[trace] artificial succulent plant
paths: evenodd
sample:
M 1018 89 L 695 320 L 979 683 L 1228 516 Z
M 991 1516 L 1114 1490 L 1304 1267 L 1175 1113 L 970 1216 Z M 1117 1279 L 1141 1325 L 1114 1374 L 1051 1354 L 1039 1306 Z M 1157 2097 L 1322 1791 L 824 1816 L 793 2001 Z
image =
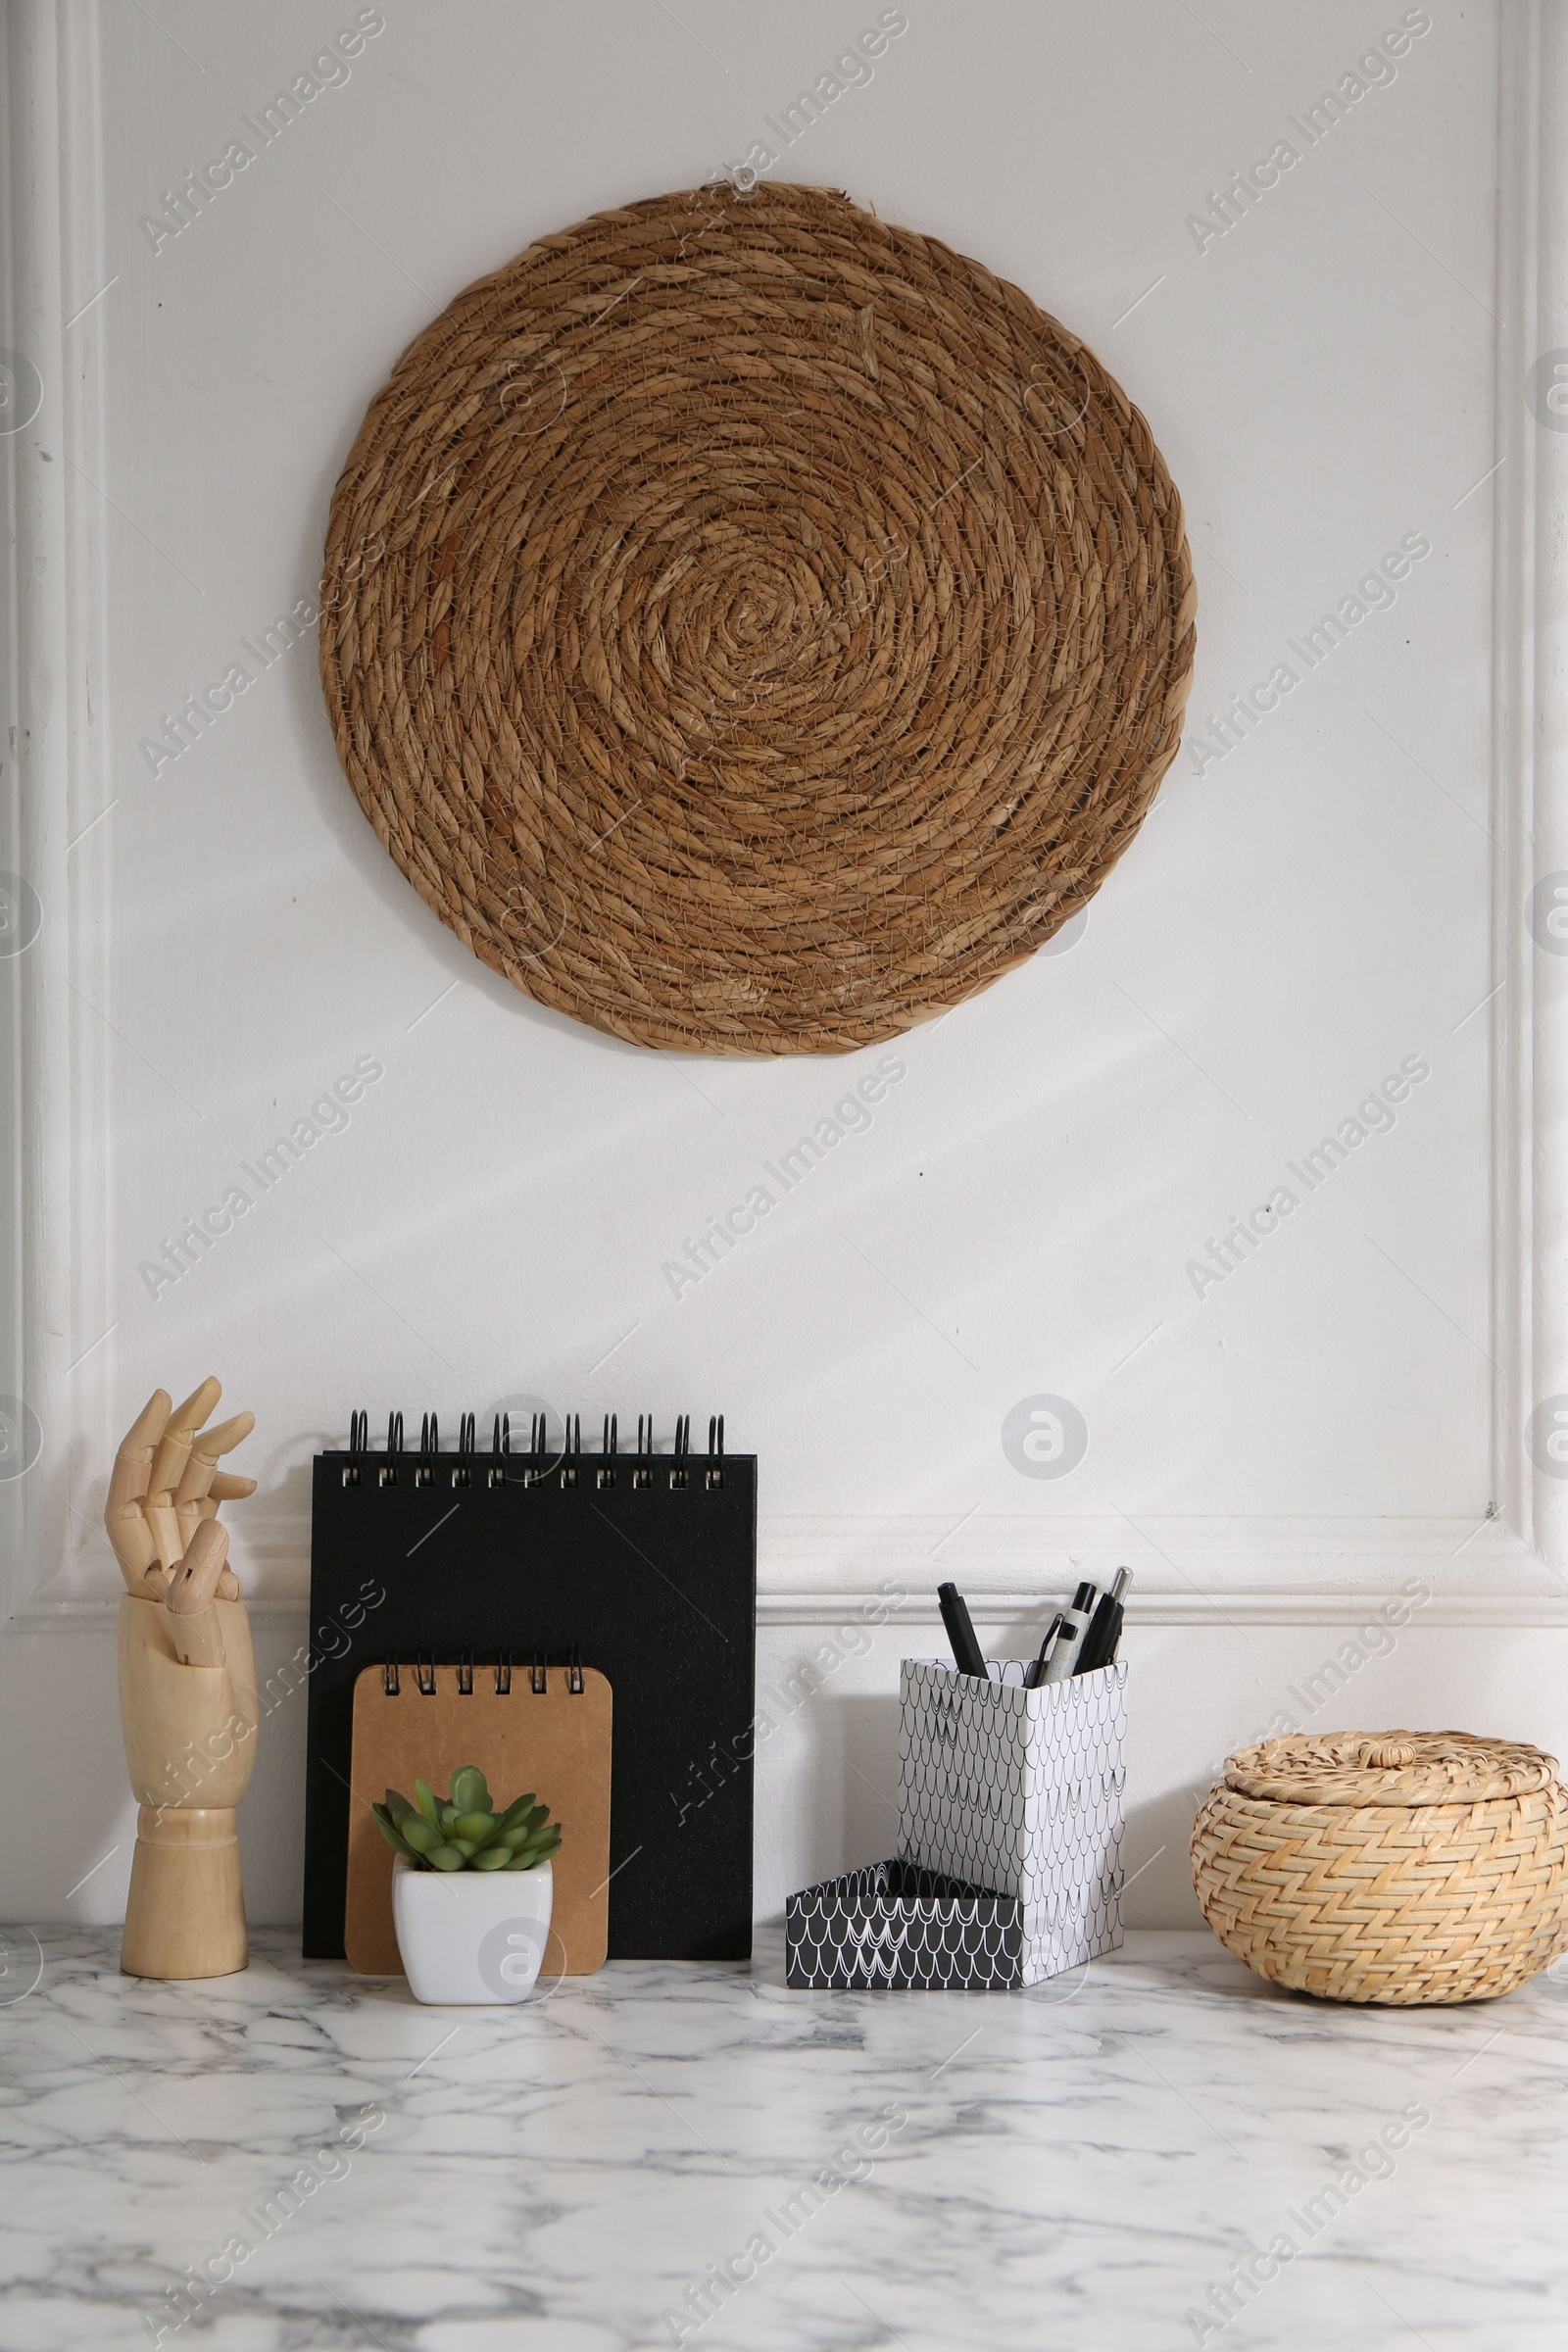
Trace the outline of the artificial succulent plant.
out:
M 525 1871 L 550 1858 L 562 1844 L 562 1827 L 549 1819 L 549 1808 L 527 1792 L 503 1809 L 493 1805 L 483 1773 L 469 1764 L 451 1774 L 448 1800 L 438 1799 L 422 1780 L 416 1780 L 414 1805 L 392 1788 L 372 1809 L 384 1838 L 416 1868 L 447 1871 Z

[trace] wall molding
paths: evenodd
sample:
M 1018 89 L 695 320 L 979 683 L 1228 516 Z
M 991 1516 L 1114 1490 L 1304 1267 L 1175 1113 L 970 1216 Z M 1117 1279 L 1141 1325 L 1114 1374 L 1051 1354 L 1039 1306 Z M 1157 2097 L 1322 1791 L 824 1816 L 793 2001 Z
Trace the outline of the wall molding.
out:
M 14 293 L 8 339 L 38 368 L 43 397 L 35 427 L 10 437 L 18 524 L 9 593 L 16 603 L 17 867 L 39 895 L 43 927 L 8 976 L 19 1050 L 8 1104 L 21 1146 L 12 1252 L 20 1366 L 14 1389 L 38 1419 L 42 1450 L 24 1478 L 6 1482 L 14 1595 L 33 1603 L 49 1571 L 96 1539 L 73 1501 L 102 1484 L 113 1447 L 115 1276 L 112 1240 L 111 1019 L 108 929 L 110 822 L 97 823 L 115 795 L 108 779 L 104 657 L 108 635 L 111 509 L 105 500 L 104 304 L 86 305 L 106 281 L 97 7 L 67 0 L 17 0 L 5 23 L 5 183 Z
M 1325 1635 L 1352 1633 L 1374 1621 L 1392 1599 L 1411 1597 L 1395 1588 L 1310 1588 L 1207 1592 L 1141 1592 L 1129 1600 L 1128 1623 L 1132 1633 L 1191 1631 L 1210 1640 L 1225 1632 L 1318 1630 Z M 824 1638 L 858 1625 L 938 1629 L 942 1620 L 933 1590 L 907 1592 L 902 1599 L 883 1583 L 822 1590 L 776 1588 L 758 1593 L 758 1629 L 798 1629 Z M 1490 1585 L 1475 1583 L 1429 1592 L 1413 1602 L 1408 1627 L 1498 1631 L 1568 1631 L 1568 1595 L 1499 1593 Z M 111 1640 L 118 1624 L 118 1598 L 98 1596 L 21 1609 L 7 1631 L 17 1635 L 81 1635 Z M 981 1627 L 1038 1629 L 1046 1613 L 1039 1590 L 1005 1592 L 965 1589 L 972 1618 Z M 309 1638 L 309 1615 L 304 1592 L 252 1598 L 248 1605 L 254 1628 L 301 1642 Z M 946 1654 L 944 1635 L 936 1635 L 935 1651 Z
M 1525 377 L 1542 352 L 1568 349 L 1568 0 L 1535 0 L 1518 15 L 1503 9 L 1505 103 L 1515 109 L 1509 178 L 1501 188 L 1499 286 L 1507 321 L 1499 333 L 1499 448 L 1516 450 L 1519 461 L 1496 514 L 1494 662 L 1507 665 L 1507 689 L 1498 699 L 1509 726 L 1498 777 L 1512 792 L 1505 829 L 1512 897 L 1507 911 L 1514 963 L 1501 999 L 1516 995 L 1519 1010 L 1512 1055 L 1529 1073 L 1533 1117 L 1514 1126 L 1511 1150 L 1530 1158 L 1503 1199 L 1527 1239 L 1518 1292 L 1522 1304 L 1520 1409 L 1568 1391 L 1568 957 L 1539 949 L 1524 918 L 1528 896 L 1541 876 L 1568 871 L 1568 434 L 1540 425 L 1524 400 Z M 1528 1531 L 1535 1550 L 1568 1574 L 1568 1477 L 1545 1475 L 1528 1459 L 1521 1429 L 1510 1432 L 1533 1495 Z
M 1112 1562 L 1134 1568 L 1132 1623 L 1150 1628 L 1350 1627 L 1419 1588 L 1421 1623 L 1475 1627 L 1568 1628 L 1568 1580 L 1528 1552 L 1502 1521 L 1142 1520 L 1135 1532 L 1125 1523 L 981 1517 L 955 1526 L 939 1517 L 811 1517 L 762 1514 L 760 1520 L 758 1624 L 829 1631 L 852 1620 L 890 1616 L 906 1625 L 938 1625 L 935 1586 L 948 1575 L 961 1582 L 975 1618 L 988 1625 L 1037 1622 L 1046 1600 L 1086 1574 L 1102 1583 Z M 257 1625 L 305 1629 L 309 1594 L 309 1526 L 304 1514 L 252 1527 L 238 1514 L 233 1554 Z M 10 1620 L 17 1632 L 106 1631 L 114 1622 L 119 1597 L 105 1572 L 87 1593 L 48 1586 Z
M 1136 1623 L 1350 1624 L 1364 1594 L 1396 1591 L 1405 1576 L 1426 1575 L 1452 1618 L 1546 1627 L 1568 1621 L 1568 1485 L 1533 1465 L 1525 1434 L 1533 1400 L 1568 1390 L 1568 960 L 1536 950 L 1522 911 L 1538 875 L 1568 868 L 1568 679 L 1558 651 L 1568 637 L 1568 435 L 1539 429 L 1521 397 L 1524 376 L 1540 350 L 1568 345 L 1568 0 L 1513 0 L 1500 11 L 1494 439 L 1492 794 L 1498 854 L 1493 867 L 1493 1447 L 1497 1516 L 1476 1528 L 1420 1519 L 978 1518 L 956 1528 L 918 1518 L 763 1519 L 760 1622 L 828 1626 L 890 1577 L 926 1590 L 943 1568 L 961 1575 L 985 1620 L 1027 1611 L 1079 1567 L 1126 1558 L 1138 1568 Z M 14 293 L 7 341 L 34 355 L 45 384 L 46 465 L 13 436 L 0 463 L 17 469 L 19 531 L 12 577 L 0 584 L 24 747 L 18 865 L 38 888 L 47 915 L 0 1042 L 7 1109 L 26 1147 L 14 1171 L 17 1203 L 6 1254 L 17 1285 L 21 1361 L 0 1380 L 38 1411 L 45 1444 L 31 1474 L 0 1485 L 13 1575 L 9 1623 L 26 1633 L 95 1628 L 112 1620 L 118 1586 L 97 1517 L 117 1430 L 109 905 L 113 818 L 89 828 L 110 802 L 103 667 L 110 587 L 105 434 L 107 304 L 74 316 L 105 278 L 97 8 L 93 0 L 16 0 L 5 32 L 3 237 Z M 264 1508 L 234 1523 L 235 1553 L 260 1622 L 303 1623 L 309 1536 L 297 1518 Z

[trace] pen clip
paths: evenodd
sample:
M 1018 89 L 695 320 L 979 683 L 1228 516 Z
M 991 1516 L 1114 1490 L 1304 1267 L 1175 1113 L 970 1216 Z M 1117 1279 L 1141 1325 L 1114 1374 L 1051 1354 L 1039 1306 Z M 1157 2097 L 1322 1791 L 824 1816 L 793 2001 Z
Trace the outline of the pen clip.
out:
M 1064 1622 L 1063 1612 L 1057 1610 L 1042 1641 L 1038 1654 L 1026 1669 L 1023 1687 L 1027 1690 L 1041 1688 L 1046 1667 Z

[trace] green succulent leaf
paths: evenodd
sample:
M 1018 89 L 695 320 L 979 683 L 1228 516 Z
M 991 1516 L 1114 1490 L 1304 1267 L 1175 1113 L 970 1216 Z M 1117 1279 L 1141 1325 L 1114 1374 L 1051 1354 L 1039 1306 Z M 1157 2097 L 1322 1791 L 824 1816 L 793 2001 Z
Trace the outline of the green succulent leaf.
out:
M 550 1859 L 561 1847 L 562 1834 L 560 1826 L 552 1825 L 513 1852 L 510 1868 L 532 1868 L 542 1861 Z
M 452 1871 L 471 1868 L 489 1871 L 531 1868 L 560 1850 L 563 1830 L 532 1791 L 524 1792 L 503 1809 L 490 1798 L 486 1778 L 477 1766 L 465 1765 L 450 1775 L 451 1797 L 439 1799 L 423 1780 L 415 1781 L 416 1805 L 411 1807 L 397 1790 L 387 1789 L 385 1803 L 372 1807 L 386 1840 L 417 1867 Z
M 490 1810 L 489 1794 L 484 1775 L 476 1766 L 466 1765 L 457 1769 L 451 1776 L 449 1793 L 451 1801 L 461 1815 Z
M 415 1851 L 405 1840 L 392 1821 L 385 1807 L 375 1804 L 372 1808 L 379 1831 L 386 1840 L 395 1850 L 415 1860 L 418 1858 Z

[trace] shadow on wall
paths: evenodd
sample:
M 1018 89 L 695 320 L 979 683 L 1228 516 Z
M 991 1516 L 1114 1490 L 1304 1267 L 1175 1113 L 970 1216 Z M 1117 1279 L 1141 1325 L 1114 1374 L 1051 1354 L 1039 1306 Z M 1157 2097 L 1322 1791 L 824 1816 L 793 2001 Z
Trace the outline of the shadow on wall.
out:
M 792 1793 L 814 1828 L 812 1881 L 894 1855 L 898 1849 L 899 1706 L 897 1694 L 823 1693 L 813 1703 L 800 1783 Z M 1127 1927 L 1203 1928 L 1193 1886 L 1188 1849 L 1195 1814 L 1209 1784 L 1206 1778 L 1198 1786 L 1172 1788 L 1129 1810 L 1123 1851 L 1128 1891 L 1123 1914 Z
M 1194 1892 L 1189 1855 L 1189 1842 L 1198 1806 L 1209 1783 L 1200 1788 L 1173 1788 L 1128 1810 L 1123 1847 L 1124 1879 L 1123 1921 L 1126 1928 L 1202 1928 L 1204 1924 Z
M 807 1818 L 816 1826 L 820 1851 L 834 1857 L 814 1876 L 824 1876 L 894 1855 L 898 1846 L 899 1705 L 897 1694 L 819 1694 L 813 1705 L 804 1786 Z

